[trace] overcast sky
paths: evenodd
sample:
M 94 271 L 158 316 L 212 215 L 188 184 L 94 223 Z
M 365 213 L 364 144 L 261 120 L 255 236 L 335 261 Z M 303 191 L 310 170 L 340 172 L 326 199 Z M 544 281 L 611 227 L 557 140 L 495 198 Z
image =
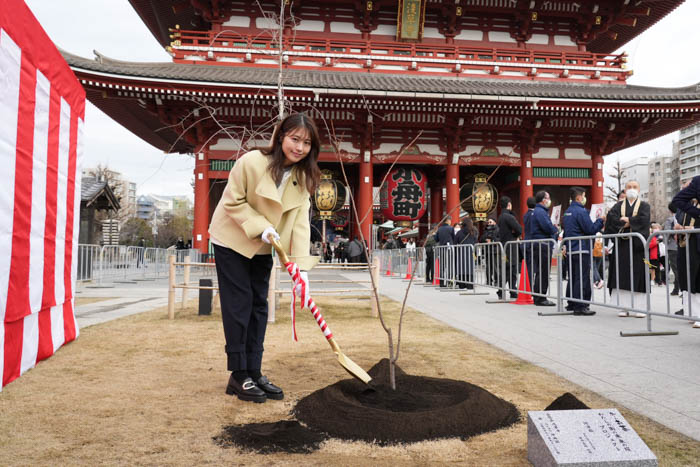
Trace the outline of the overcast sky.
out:
M 92 58 L 94 49 L 107 57 L 130 61 L 170 61 L 171 57 L 164 51 L 126 0 L 25 0 L 51 38 L 60 47 L 79 56 Z M 186 195 L 192 196 L 190 182 L 195 161 L 190 156 L 177 154 L 165 155 L 129 132 L 88 102 L 86 113 L 85 167 L 101 164 L 123 173 L 126 178 L 137 183 L 137 194 Z M 628 84 L 670 87 L 684 86 L 700 82 L 700 62 L 697 58 L 700 46 L 700 0 L 687 0 L 684 4 L 636 39 L 620 48 L 629 54 L 628 66 L 635 71 Z M 606 166 L 613 162 L 618 156 L 625 160 L 637 157 L 671 153 L 671 142 L 678 137 L 677 132 L 607 157 Z

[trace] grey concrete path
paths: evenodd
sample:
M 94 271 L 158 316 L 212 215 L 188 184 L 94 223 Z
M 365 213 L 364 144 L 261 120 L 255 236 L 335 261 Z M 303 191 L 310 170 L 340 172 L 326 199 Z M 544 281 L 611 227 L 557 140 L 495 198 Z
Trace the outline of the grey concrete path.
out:
M 135 283 L 117 283 L 102 287 L 80 286 L 77 290 L 76 298 L 109 298 L 107 299 L 83 305 L 76 305 L 76 317 L 79 328 L 83 328 L 122 317 L 144 312 L 167 305 L 167 296 L 168 282 L 164 279 L 149 281 L 139 281 Z M 190 292 L 192 299 L 196 296 L 194 292 Z
M 564 378 L 600 394 L 617 403 L 697 440 L 700 440 L 700 329 L 693 329 L 688 322 L 654 317 L 654 330 L 678 330 L 678 336 L 634 337 L 620 337 L 619 331 L 645 331 L 645 319 L 619 318 L 615 310 L 593 307 L 598 313 L 594 316 L 568 316 L 539 317 L 537 311 L 553 311 L 551 307 L 505 304 L 486 304 L 485 300 L 496 300 L 494 289 L 483 288 L 489 295 L 465 296 L 455 292 L 444 292 L 413 283 L 408 300 L 409 306 L 532 363 L 547 369 Z M 380 282 L 380 293 L 394 300 L 402 300 L 407 283 L 399 279 L 381 277 Z M 362 274 L 347 274 L 349 278 Z

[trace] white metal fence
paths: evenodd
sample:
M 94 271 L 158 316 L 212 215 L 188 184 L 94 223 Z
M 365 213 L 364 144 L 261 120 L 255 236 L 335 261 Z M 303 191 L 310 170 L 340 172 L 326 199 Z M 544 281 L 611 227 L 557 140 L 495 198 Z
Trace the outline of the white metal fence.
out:
M 172 255 L 176 256 L 176 261 L 180 263 L 188 256 L 192 262 L 199 263 L 208 261 L 208 257 L 194 249 L 184 250 L 139 247 L 122 245 L 114 246 L 105 246 L 82 244 L 78 246 L 77 278 L 78 287 L 90 284 L 102 286 L 123 282 L 133 282 L 141 280 L 154 280 L 160 278 L 167 278 L 169 273 L 168 257 Z M 202 268 L 196 273 L 206 273 L 207 269 Z

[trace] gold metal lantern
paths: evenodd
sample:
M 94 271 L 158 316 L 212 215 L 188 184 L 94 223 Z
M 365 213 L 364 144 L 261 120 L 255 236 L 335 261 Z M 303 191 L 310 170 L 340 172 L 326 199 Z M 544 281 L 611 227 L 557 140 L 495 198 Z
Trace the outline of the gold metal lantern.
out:
M 315 210 L 319 213 L 318 218 L 324 220 L 331 219 L 336 211 L 340 210 L 344 205 L 347 193 L 346 188 L 339 180 L 333 178 L 333 173 L 329 170 L 323 169 L 321 175 L 321 180 L 313 196 L 314 206 Z
M 461 205 L 464 210 L 473 214 L 474 221 L 485 221 L 489 213 L 497 206 L 498 198 L 498 193 L 495 187 L 491 184 L 487 182 L 488 176 L 483 173 L 479 173 L 474 176 L 473 181 L 465 184 L 460 188 L 460 195 Z

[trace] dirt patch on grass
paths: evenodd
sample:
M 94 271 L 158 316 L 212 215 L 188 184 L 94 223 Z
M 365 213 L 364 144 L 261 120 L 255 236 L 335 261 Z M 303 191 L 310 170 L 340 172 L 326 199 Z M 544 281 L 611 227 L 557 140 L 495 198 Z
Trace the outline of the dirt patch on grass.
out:
M 243 425 L 225 427 L 222 433 L 214 438 L 215 442 L 223 447 L 236 447 L 242 450 L 266 454 L 282 452 L 287 453 L 309 453 L 318 449 L 320 444 L 328 437 L 321 433 L 303 426 L 297 420 L 285 420 L 280 422 L 262 423 L 254 423 Z
M 572 394 L 567 392 L 563 394 L 556 399 L 549 405 L 544 409 L 548 411 L 553 410 L 582 410 L 589 409 L 589 407 Z
M 297 418 L 315 429 L 341 439 L 366 441 L 384 445 L 450 438 L 466 439 L 476 435 L 509 426 L 518 421 L 519 414 L 515 406 L 483 389 L 464 381 L 409 375 L 396 366 L 396 390 L 392 389 L 388 378 L 389 360 L 384 358 L 368 372 L 373 379 L 369 386 L 355 379 L 346 379 L 315 392 L 299 401 L 294 410 Z
M 85 328 L 79 337 L 0 392 L 0 462 L 4 465 L 107 464 L 136 465 L 266 464 L 343 465 L 399 465 L 456 463 L 468 465 L 528 465 L 525 421 L 463 441 L 457 438 L 387 446 L 364 442 L 330 439 L 322 443 L 317 451 L 307 454 L 279 452 L 264 455 L 235 447 L 224 449 L 213 440 L 225 427 L 286 421 L 297 402 L 313 392 L 347 378 L 312 317 L 305 310 L 297 316 L 298 343 L 292 343 L 288 303 L 282 303 L 277 323 L 269 325 L 262 370 L 285 391 L 285 400 L 258 404 L 246 403 L 224 393 L 228 377 L 220 313 L 198 317 L 194 299 L 184 311 L 177 310 L 175 321 L 168 320 L 165 308 Z M 407 374 L 466 381 L 514 404 L 520 413 L 543 409 L 559 396 L 568 391 L 593 409 L 618 406 L 571 383 L 419 313 L 408 312 L 405 322 L 400 365 Z M 368 300 L 350 302 L 320 296 L 317 302 L 344 352 L 366 370 L 387 355 L 386 337 L 375 317 L 371 319 Z M 620 410 L 664 465 L 695 465 L 700 457 L 700 444 L 619 406 Z M 383 307 L 390 323 L 396 323 L 399 304 L 387 301 Z

